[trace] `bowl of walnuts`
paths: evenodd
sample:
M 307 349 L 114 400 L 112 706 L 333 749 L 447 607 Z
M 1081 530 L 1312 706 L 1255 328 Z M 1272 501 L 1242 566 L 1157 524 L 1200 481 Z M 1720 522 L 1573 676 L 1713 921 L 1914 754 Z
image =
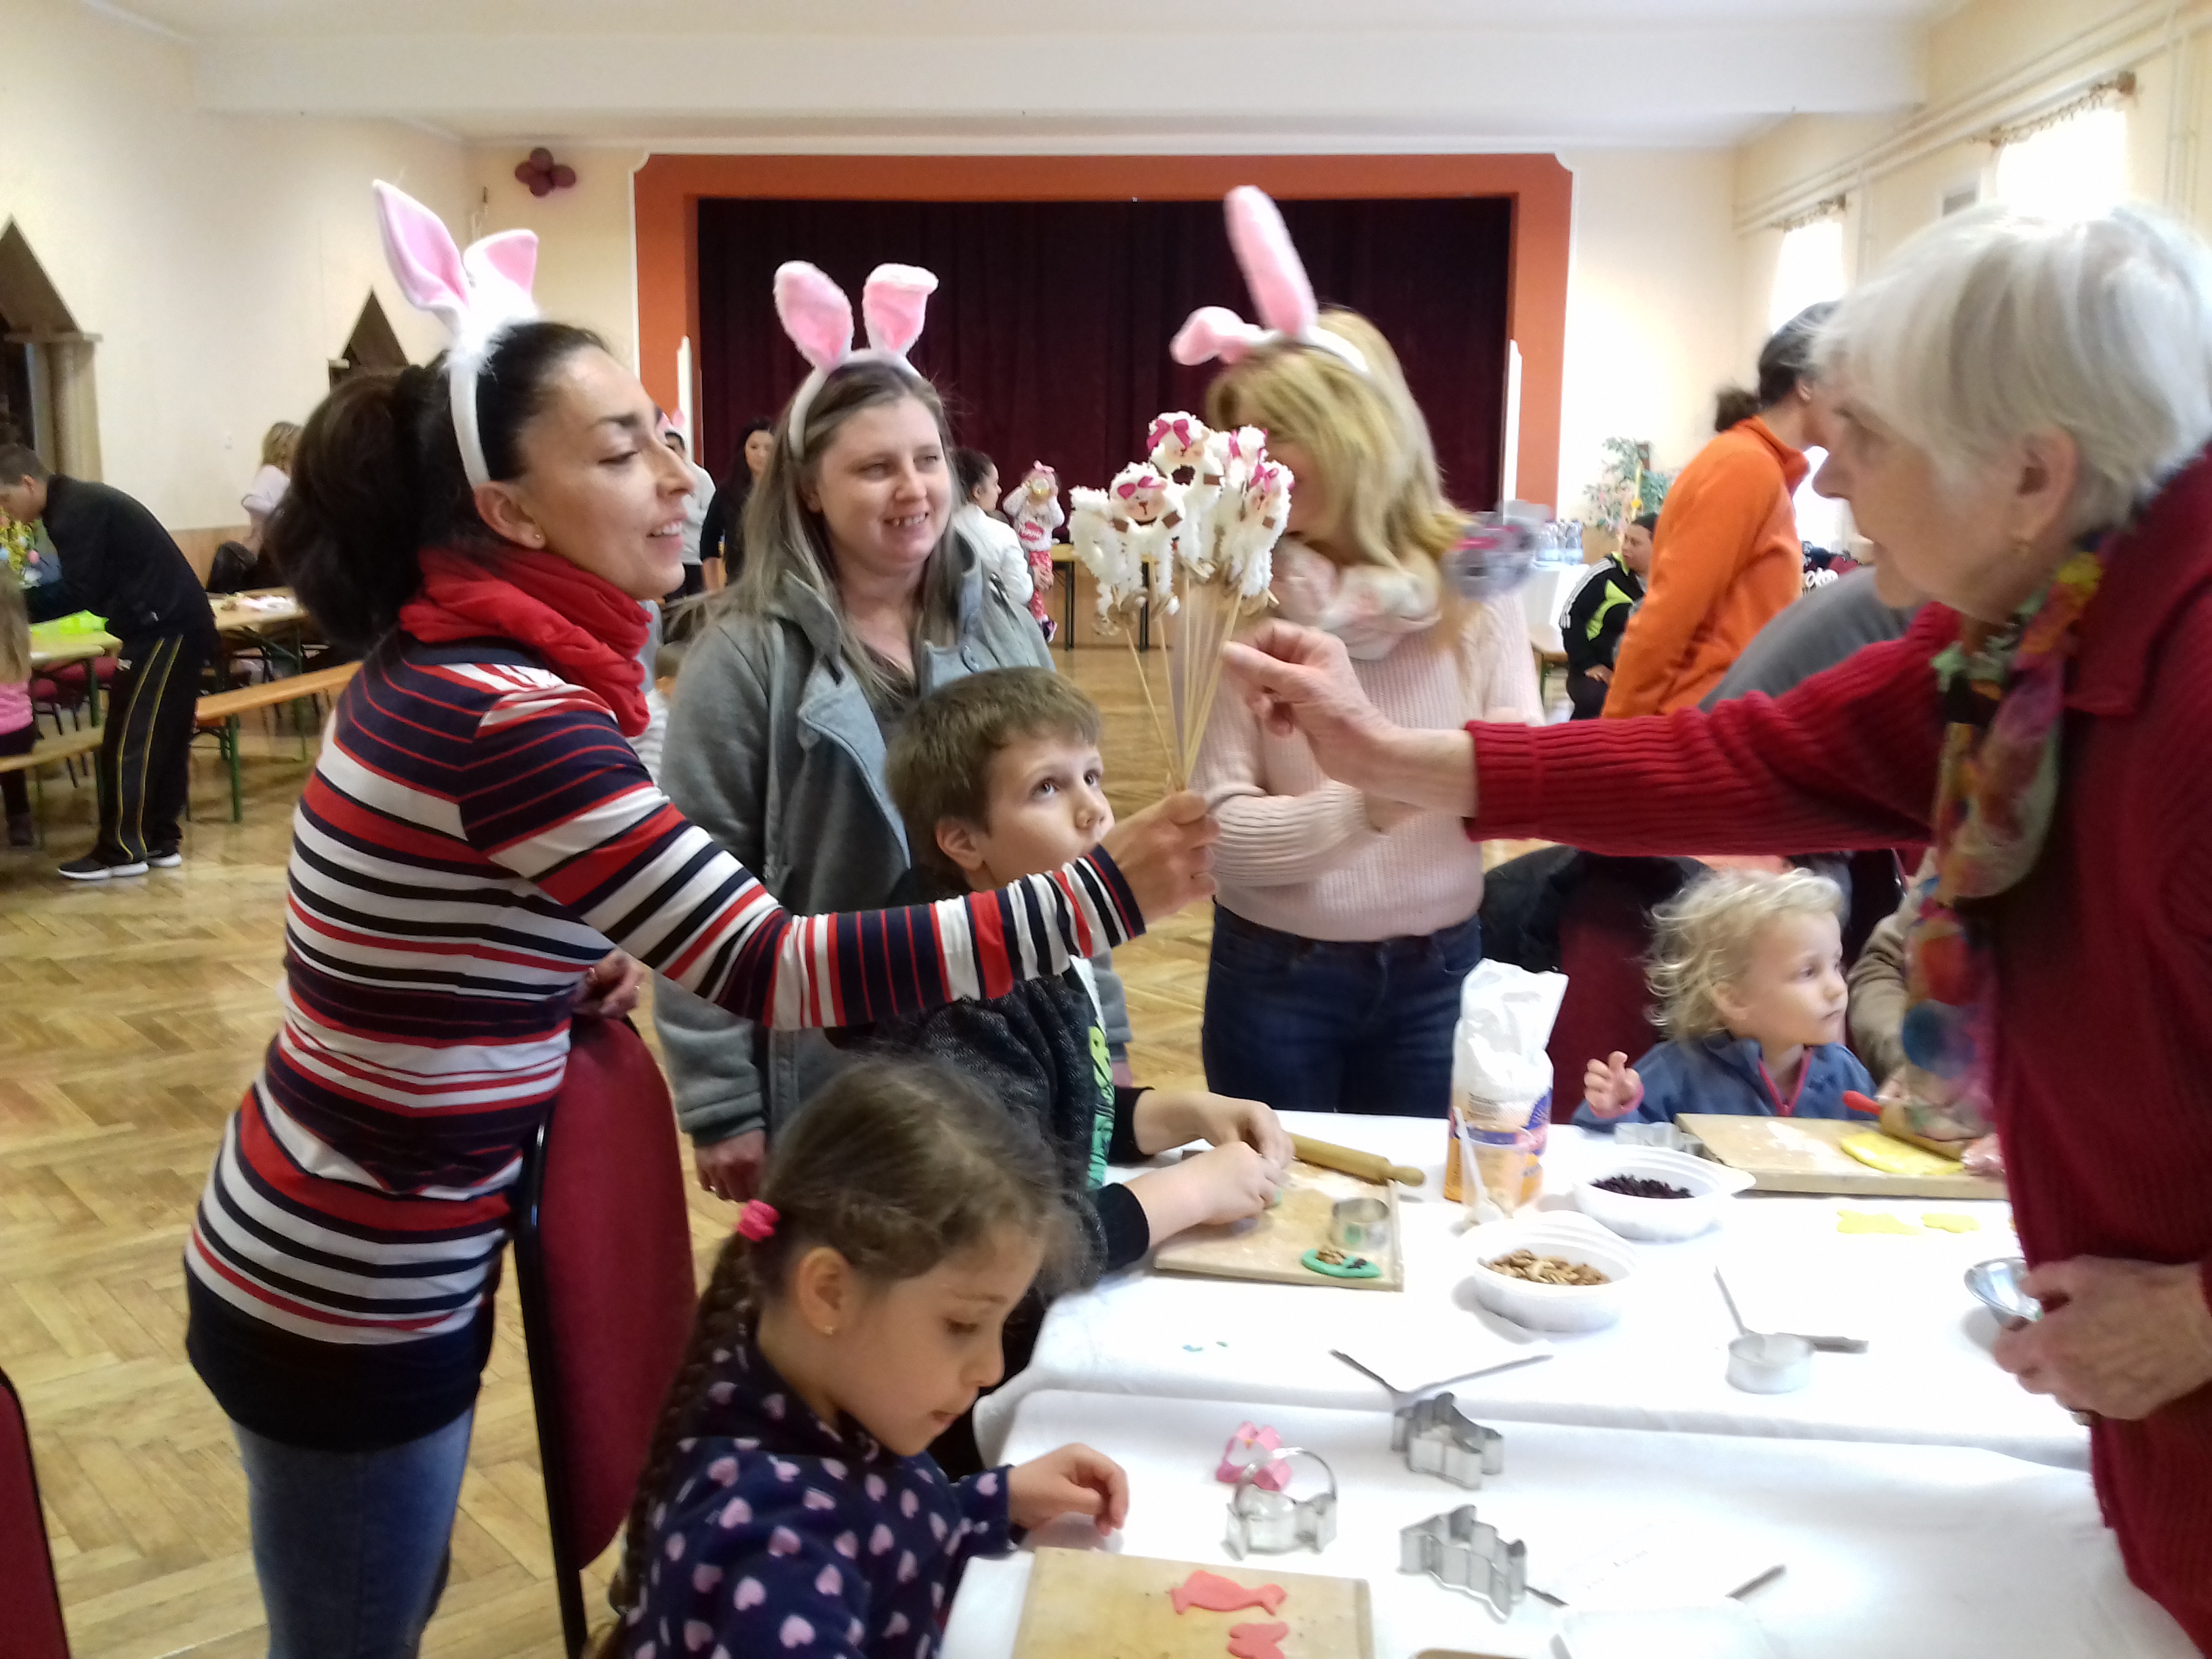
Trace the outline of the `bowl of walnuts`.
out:
M 1530 1329 L 1571 1334 L 1605 1328 L 1619 1320 L 1639 1264 L 1636 1250 L 1615 1234 L 1582 1215 L 1570 1212 L 1538 1212 L 1475 1227 L 1464 1237 L 1473 1253 L 1472 1289 L 1481 1306 Z

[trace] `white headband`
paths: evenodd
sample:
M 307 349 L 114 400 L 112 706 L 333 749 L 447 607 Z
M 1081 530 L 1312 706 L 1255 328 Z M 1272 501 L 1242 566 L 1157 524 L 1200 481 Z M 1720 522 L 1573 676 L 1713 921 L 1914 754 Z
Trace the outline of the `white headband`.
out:
M 849 298 L 826 274 L 810 263 L 792 260 L 778 268 L 774 288 L 775 306 L 785 331 L 811 367 L 811 372 L 794 395 L 787 418 L 787 442 L 794 457 L 800 455 L 810 406 L 831 372 L 849 362 L 873 361 L 892 363 L 920 380 L 907 356 L 923 329 L 927 299 L 939 286 L 934 274 L 917 267 L 890 264 L 878 265 L 866 282 L 861 304 L 870 346 L 857 352 L 852 349 L 854 322 Z
M 1363 354 L 1350 341 L 1319 326 L 1317 306 L 1310 280 L 1274 202 L 1258 188 L 1246 185 L 1231 191 L 1224 204 L 1231 243 L 1264 327 L 1254 325 L 1224 307 L 1207 307 L 1193 313 L 1170 343 L 1170 354 L 1176 362 L 1191 367 L 1213 359 L 1235 365 L 1256 347 L 1280 338 L 1333 353 L 1364 376 L 1370 372 Z
M 380 179 L 374 185 L 386 255 L 395 278 L 410 304 L 441 319 L 452 337 L 446 358 L 453 422 L 464 469 L 472 487 L 491 482 L 479 430 L 477 394 L 480 375 L 499 337 L 508 327 L 540 316 L 532 293 L 538 245 L 536 234 L 524 229 L 499 233 L 459 251 L 442 221 L 429 209 Z

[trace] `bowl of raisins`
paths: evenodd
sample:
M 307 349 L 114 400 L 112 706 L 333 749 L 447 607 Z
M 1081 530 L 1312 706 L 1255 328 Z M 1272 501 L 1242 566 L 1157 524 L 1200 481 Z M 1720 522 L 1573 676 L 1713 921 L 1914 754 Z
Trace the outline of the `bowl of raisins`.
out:
M 1592 1174 L 1574 1188 L 1574 1201 L 1582 1212 L 1626 1238 L 1649 1243 L 1676 1242 L 1702 1234 L 1723 1218 L 1729 1199 L 1754 1183 L 1751 1176 L 1709 1160 L 1663 1149 L 1623 1147 L 1594 1167 Z

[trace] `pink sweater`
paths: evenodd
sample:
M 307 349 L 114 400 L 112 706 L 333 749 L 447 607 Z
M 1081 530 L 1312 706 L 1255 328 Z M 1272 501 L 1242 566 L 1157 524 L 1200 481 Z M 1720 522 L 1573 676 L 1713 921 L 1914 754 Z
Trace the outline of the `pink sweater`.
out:
M 10 684 L 0 682 L 0 733 L 14 732 L 31 725 L 34 717 L 29 695 L 28 682 Z
M 1303 737 L 1279 738 L 1266 732 L 1226 685 L 1216 705 L 1192 787 L 1206 795 L 1222 827 L 1214 860 L 1220 904 L 1246 921 L 1304 938 L 1337 941 L 1367 941 L 1432 933 L 1466 921 L 1480 906 L 1484 889 L 1480 848 L 1468 840 L 1460 820 L 1445 813 L 1423 813 L 1381 833 L 1371 827 L 1360 792 L 1324 776 Z M 1539 722 L 1542 716 L 1531 650 L 1516 600 L 1470 607 L 1455 651 L 1440 627 L 1407 637 L 1382 658 L 1352 664 L 1362 686 L 1386 718 L 1411 728 L 1452 731 L 1473 718 L 1495 722 Z

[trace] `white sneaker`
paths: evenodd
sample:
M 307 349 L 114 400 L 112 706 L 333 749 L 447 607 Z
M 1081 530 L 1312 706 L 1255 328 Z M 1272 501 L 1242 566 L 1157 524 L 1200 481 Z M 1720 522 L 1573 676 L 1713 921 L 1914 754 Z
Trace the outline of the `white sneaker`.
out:
M 143 875 L 148 872 L 148 863 L 143 860 L 123 862 L 108 862 L 92 854 L 58 866 L 58 873 L 69 879 L 79 881 L 102 881 L 112 878 Z
M 170 869 L 180 866 L 183 861 L 180 848 L 171 848 L 164 849 L 149 849 L 146 863 L 149 868 Z

